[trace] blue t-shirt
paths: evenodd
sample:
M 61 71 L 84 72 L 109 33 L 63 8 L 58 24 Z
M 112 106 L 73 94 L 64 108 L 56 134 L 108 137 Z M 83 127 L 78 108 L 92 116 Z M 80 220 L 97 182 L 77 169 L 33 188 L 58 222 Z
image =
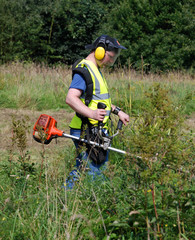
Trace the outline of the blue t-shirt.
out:
M 82 90 L 84 94 L 85 90 L 86 92 L 86 84 L 84 79 L 81 75 L 76 73 L 77 74 L 74 74 L 71 84 L 69 88 L 73 88 Z

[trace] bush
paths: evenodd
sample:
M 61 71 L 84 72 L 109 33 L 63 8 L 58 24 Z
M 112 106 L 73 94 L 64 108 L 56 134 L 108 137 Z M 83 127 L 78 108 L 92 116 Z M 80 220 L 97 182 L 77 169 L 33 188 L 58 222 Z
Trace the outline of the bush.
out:
M 129 64 L 129 60 L 133 67 L 137 69 L 144 69 L 146 72 L 151 71 L 161 71 L 175 69 L 193 69 L 195 65 L 194 57 L 195 49 L 195 39 L 194 35 L 195 29 L 195 23 L 192 21 L 194 13 L 194 1 L 184 0 L 174 1 L 168 0 L 164 1 L 136 0 L 125 0 L 118 4 L 112 9 L 104 28 L 112 35 L 115 35 L 128 49 L 121 58 L 121 62 L 124 63 Z

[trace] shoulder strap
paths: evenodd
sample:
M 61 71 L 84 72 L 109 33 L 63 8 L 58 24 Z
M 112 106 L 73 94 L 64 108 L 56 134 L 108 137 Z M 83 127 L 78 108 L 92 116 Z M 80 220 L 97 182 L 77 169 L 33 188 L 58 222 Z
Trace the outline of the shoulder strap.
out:
M 76 67 L 81 60 L 78 60 L 73 64 L 72 69 L 72 78 L 76 73 L 81 75 L 85 81 L 86 85 L 86 90 L 85 101 L 85 105 L 88 106 L 92 99 L 93 91 L 93 83 L 92 79 L 91 74 L 90 74 L 88 69 L 84 67 L 79 67 L 81 66 Z

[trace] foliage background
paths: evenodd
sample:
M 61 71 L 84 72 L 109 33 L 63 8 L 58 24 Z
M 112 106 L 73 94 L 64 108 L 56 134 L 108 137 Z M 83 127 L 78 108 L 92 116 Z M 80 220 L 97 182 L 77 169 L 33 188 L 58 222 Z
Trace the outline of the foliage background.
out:
M 86 56 L 85 45 L 91 43 L 99 34 L 107 34 L 117 38 L 128 50 L 123 52 L 119 62 L 122 64 L 130 65 L 136 69 L 143 69 L 147 72 L 152 71 L 161 71 L 175 69 L 187 69 L 193 71 L 195 64 L 195 2 L 192 0 L 180 0 L 176 1 L 168 0 L 125 0 L 121 1 L 115 0 L 109 1 L 93 0 L 45 0 L 41 1 L 37 0 L 0 0 L 0 59 L 2 63 L 15 60 L 21 60 L 41 62 L 43 61 L 50 64 L 62 62 L 62 63 L 71 64 L 78 58 Z

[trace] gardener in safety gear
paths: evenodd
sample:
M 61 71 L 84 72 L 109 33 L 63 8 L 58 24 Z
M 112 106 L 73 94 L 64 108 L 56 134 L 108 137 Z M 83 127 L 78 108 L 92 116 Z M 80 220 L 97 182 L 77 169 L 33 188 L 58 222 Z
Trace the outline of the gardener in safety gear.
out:
M 66 102 L 76 113 L 70 124 L 70 134 L 79 137 L 83 131 L 87 132 L 86 136 L 96 142 L 98 122 L 103 122 L 103 132 L 104 136 L 108 136 L 108 120 L 111 112 L 117 115 L 125 126 L 129 121 L 129 116 L 118 107 L 114 106 L 111 101 L 106 81 L 99 69 L 105 66 L 112 66 L 115 62 L 120 53 L 121 49 L 127 49 L 123 46 L 115 39 L 107 35 L 102 35 L 95 40 L 93 44 L 85 46 L 87 49 L 91 49 L 90 54 L 85 59 L 76 62 L 73 66 L 73 78 L 66 98 Z M 85 169 L 88 169 L 88 174 L 95 178 L 99 175 L 102 175 L 102 171 L 105 167 L 108 161 L 108 151 L 98 148 L 98 153 L 93 151 L 90 147 L 85 153 L 79 153 L 76 159 L 76 168 L 71 172 L 64 185 L 64 188 L 71 189 L 79 178 L 80 172 L 85 164 Z M 104 103 L 106 108 L 98 108 L 98 103 Z M 74 141 L 76 148 L 79 148 L 79 141 Z M 89 155 L 91 151 L 93 154 Z

